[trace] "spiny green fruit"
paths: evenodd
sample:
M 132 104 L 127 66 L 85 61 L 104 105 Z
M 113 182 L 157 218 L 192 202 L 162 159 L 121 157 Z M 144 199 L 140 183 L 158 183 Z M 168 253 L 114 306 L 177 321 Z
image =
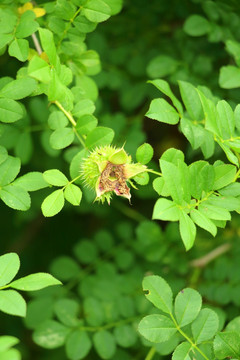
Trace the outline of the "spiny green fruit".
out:
M 129 179 L 140 173 L 144 172 L 148 169 L 145 165 L 132 163 L 132 159 L 130 155 L 127 154 L 123 148 L 116 148 L 110 145 L 108 146 L 98 147 L 92 151 L 88 157 L 84 159 L 81 167 L 81 171 L 85 184 L 96 192 L 96 199 L 94 199 L 103 203 L 106 199 L 109 204 L 113 194 L 124 197 L 130 200 L 131 196 L 129 187 L 128 186 Z

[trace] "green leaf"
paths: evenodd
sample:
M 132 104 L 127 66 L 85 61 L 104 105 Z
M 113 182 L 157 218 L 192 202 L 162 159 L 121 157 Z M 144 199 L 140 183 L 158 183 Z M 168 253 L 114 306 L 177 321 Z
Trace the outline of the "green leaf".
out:
M 81 189 L 77 186 L 73 184 L 69 184 L 65 189 L 64 194 L 65 199 L 72 204 L 72 205 L 77 206 L 80 204 L 82 197 L 82 193 Z
M 212 195 L 210 196 L 209 196 L 207 201 L 203 203 L 206 204 L 204 205 L 209 204 L 214 205 L 214 206 L 223 208 L 229 211 L 240 211 L 240 199 L 232 196 L 218 196 Z
M 233 40 L 227 40 L 225 43 L 227 52 L 233 56 L 238 66 L 240 66 L 240 47 L 239 43 Z
M 235 125 L 238 131 L 240 130 L 240 104 L 239 104 L 235 107 L 234 114 Z
M 195 87 L 191 84 L 187 82 L 183 81 L 178 81 L 180 89 L 181 96 L 182 98 L 187 111 L 192 120 L 196 120 L 198 121 L 203 120 L 204 116 L 201 102 L 197 91 Z
M 201 310 L 198 316 L 191 326 L 194 339 L 197 345 L 203 342 L 211 339 L 216 333 L 218 329 L 219 322 L 217 314 L 212 310 L 206 308 Z
M 236 167 L 232 165 L 226 164 L 222 165 L 216 166 L 214 168 L 215 173 L 214 190 L 217 190 L 222 188 L 233 182 L 235 178 L 236 172 Z
M 1 355 L 1 360 L 21 360 L 21 354 L 19 350 L 12 348 L 8 350 L 2 354 Z
M 161 122 L 174 125 L 178 123 L 179 121 L 179 115 L 177 112 L 166 100 L 162 99 L 155 99 L 151 101 L 150 107 L 147 113 L 146 112 L 146 116 L 150 118 L 158 121 Z
M 157 192 L 159 196 L 161 196 L 159 195 L 165 196 L 162 194 L 165 183 L 164 179 L 162 177 L 158 177 L 154 179 L 152 185 L 153 185 L 153 189 Z M 169 192 L 168 195 L 169 196 L 170 196 Z
M 8 314 L 25 317 L 26 315 L 26 303 L 22 296 L 16 291 L 14 290 L 0 290 L 0 311 L 2 311 Z
M 179 169 L 177 166 L 169 162 L 164 160 L 161 157 L 160 162 L 160 166 L 162 171 L 163 177 L 167 185 L 169 191 L 174 201 L 178 204 L 182 204 L 183 202 L 184 191 L 183 190 L 183 183 Z
M 192 220 L 193 220 L 195 224 L 209 232 L 214 236 L 216 236 L 217 232 L 217 228 L 215 224 L 207 217 L 205 213 L 200 211 L 201 210 L 193 209 L 190 212 L 190 216 Z
M 183 28 L 186 33 L 191 36 L 201 36 L 207 34 L 210 30 L 210 24 L 208 20 L 207 20 L 203 17 L 199 15 L 197 15 L 193 14 L 195 15 L 190 15 L 185 22 Z
M 61 211 L 64 205 L 64 197 L 62 189 L 58 189 L 60 190 L 56 190 L 50 194 L 50 195 L 45 198 L 41 206 L 42 211 L 44 216 L 46 217 L 50 217 L 55 215 Z
M 86 297 L 84 300 L 83 304 L 85 317 L 88 324 L 92 326 L 99 326 L 103 324 L 104 320 L 104 313 L 103 308 L 100 302 L 97 298 L 90 297 Z
M 191 344 L 188 342 L 184 342 L 177 346 L 173 354 L 172 359 L 173 360 L 191 360 L 191 359 L 189 354 L 192 348 Z
M 58 57 L 57 54 L 52 32 L 50 30 L 42 28 L 40 28 L 39 31 L 41 43 L 43 49 L 47 55 L 50 63 L 51 64 L 55 67 L 61 64 Z
M 228 139 L 232 137 L 234 135 L 235 123 L 234 115 L 233 111 L 231 107 L 225 100 L 222 100 L 217 103 L 216 109 L 217 107 L 218 119 L 218 125 L 222 139 Z
M 98 121 L 94 116 L 90 114 L 88 114 L 81 116 L 77 121 L 76 130 L 82 135 L 86 135 L 94 129 L 95 129 L 98 123 Z
M 136 343 L 137 339 L 137 334 L 135 329 L 132 325 L 124 324 L 126 325 L 122 325 L 115 327 L 114 332 L 114 336 L 117 343 L 119 345 L 122 347 L 126 348 L 131 347 Z
M 50 185 L 44 180 L 43 175 L 43 174 L 39 172 L 30 172 L 18 178 L 14 181 L 14 184 L 23 188 L 27 191 L 36 191 L 47 187 Z
M 150 60 L 146 70 L 149 77 L 154 79 L 159 78 L 161 78 L 174 73 L 176 70 L 178 66 L 178 61 L 177 61 L 173 58 L 167 55 L 159 55 Z
M 155 343 L 159 343 L 164 342 L 170 339 L 172 335 L 174 335 L 177 331 L 177 330 L 172 320 L 167 317 L 163 315 L 155 314 L 151 315 L 149 315 L 143 318 L 140 322 L 138 327 L 138 331 L 148 340 Z
M 0 336 L 0 352 L 4 352 L 13 346 L 19 343 L 19 341 L 16 337 L 10 336 L 6 336 L 7 335 L 3 336 Z
M 235 66 L 229 65 L 227 66 L 223 66 L 220 68 L 220 72 L 219 83 L 220 87 L 224 88 L 225 89 L 231 89 L 240 87 L 240 68 L 239 68 Z
M 152 84 L 164 94 L 170 98 L 173 104 L 181 115 L 183 114 L 183 109 L 182 105 L 178 99 L 175 96 L 171 90 L 170 86 L 169 85 L 166 81 L 161 79 L 159 79 L 150 81 L 147 82 Z
M 105 0 L 106 4 L 107 3 L 111 10 L 111 15 L 115 15 L 119 13 L 121 10 L 123 6 L 123 0 Z
M 215 140 L 222 149 L 225 152 L 226 156 L 230 162 L 238 166 L 239 166 L 239 161 L 237 156 L 233 154 L 234 153 L 230 150 L 231 144 L 231 142 L 229 141 L 224 142 L 226 143 L 221 143 L 223 142 L 217 139 L 219 138 L 215 139 Z
M 28 59 L 29 45 L 28 41 L 24 39 L 14 39 L 12 43 L 10 44 L 9 49 L 8 51 L 10 56 L 16 57 L 19 61 L 25 62 Z
M 29 62 L 28 69 L 28 75 L 44 83 L 48 83 L 51 79 L 50 72 L 50 68 L 47 62 L 40 58 L 39 56 L 35 55 Z
M 7 254 L 0 256 L 0 286 L 3 286 L 7 284 L 14 278 L 18 271 L 20 266 L 20 261 L 18 255 L 15 253 L 7 253 Z
M 43 173 L 43 177 L 46 182 L 52 185 L 57 186 L 64 186 L 68 184 L 68 180 L 66 176 L 60 171 L 57 169 L 50 169 L 52 170 L 48 170 Z
M 72 3 L 66 0 L 58 0 L 56 5 L 54 9 L 55 10 L 55 14 L 60 18 L 65 20 L 69 20 L 73 18 L 77 9 L 76 10 L 76 6 Z M 80 4 L 79 5 L 80 7 Z
M 0 27 L 0 31 L 1 35 L 6 33 L 6 34 L 10 33 L 14 31 L 14 28 L 17 22 L 17 17 L 15 12 L 13 8 L 10 7 L 5 5 L 4 7 L 0 9 L 0 20 L 1 18 Z
M 1 164 L 0 165 L 0 186 L 3 186 L 8 184 L 13 181 L 16 177 L 20 170 L 20 160 L 17 158 L 10 156 L 8 156 L 6 160 Z
M 159 198 L 155 204 L 153 211 L 152 219 L 156 220 L 173 221 L 178 221 L 179 219 L 179 209 L 176 203 L 170 200 L 162 198 Z
M 205 121 L 205 128 L 213 133 L 219 135 L 217 136 L 221 137 L 217 121 L 217 111 L 214 102 L 208 98 L 199 90 L 198 91 L 199 95 L 202 105 L 204 111 Z
M 0 165 L 7 159 L 8 155 L 6 148 L 0 145 Z
M 66 343 L 66 351 L 67 357 L 71 360 L 77 360 L 84 359 L 88 354 L 91 348 L 91 341 L 87 332 L 83 331 L 79 329 L 77 329 L 72 332 L 71 332 L 67 338 Z
M 138 147 L 136 154 L 136 157 L 137 161 L 143 164 L 146 164 L 152 159 L 154 151 L 151 145 L 147 143 L 145 143 Z
M 225 330 L 228 331 L 234 331 L 239 332 L 240 326 L 240 316 L 238 316 L 236 317 L 228 323 Z
M 181 130 L 184 135 L 190 143 L 191 145 L 194 150 L 198 148 L 203 144 L 205 140 L 205 136 L 206 130 L 200 125 L 194 123 L 190 120 L 185 117 L 182 117 L 180 121 Z
M 18 210 L 25 211 L 29 209 L 31 204 L 31 200 L 29 195 L 28 192 L 21 187 L 19 186 L 15 186 L 15 184 L 10 184 L 6 186 L 5 186 L 0 189 L 0 197 L 3 202 L 8 206 L 13 209 Z
M 33 339 L 36 344 L 44 348 L 49 349 L 54 349 L 62 346 L 65 342 L 67 337 L 71 330 L 71 329 L 53 320 L 47 320 L 42 323 L 39 326 L 34 332 L 33 335 Z
M 75 261 L 71 258 L 66 256 L 62 256 L 57 258 L 52 262 L 50 270 L 53 275 L 63 281 L 68 281 L 79 276 L 80 270 L 80 268 L 76 261 Z
M 164 312 L 170 314 L 172 311 L 172 298 L 173 296 L 171 288 L 165 280 L 159 276 L 155 275 L 151 275 L 153 276 L 148 276 L 143 279 L 143 284 L 142 282 L 143 290 L 145 293 L 146 298 L 150 301 L 158 308 Z
M 1 89 L 0 93 L 0 97 L 9 98 L 9 99 L 18 100 L 26 97 L 30 95 L 36 89 L 37 85 L 36 81 L 34 79 L 26 77 L 27 78 L 21 78 L 10 82 Z
M 193 246 L 195 240 L 196 234 L 196 227 L 192 220 L 191 219 L 185 212 L 183 209 L 181 212 L 180 210 L 179 224 L 180 234 L 184 244 L 184 245 L 187 251 L 188 250 Z
M 80 55 L 79 60 L 81 64 L 85 67 L 87 76 L 88 75 L 95 75 L 99 73 L 101 69 L 99 54 L 93 50 L 88 50 L 86 51 Z
M 93 101 L 94 102 L 97 100 L 98 96 L 98 88 L 94 80 L 91 78 L 85 75 L 81 75 L 80 79 L 81 79 L 77 86 L 74 86 L 71 90 L 74 95 L 75 101 L 77 101 L 81 99 L 89 99 Z M 97 25 L 95 24 L 94 24 L 95 26 Z
M 143 173 L 138 174 L 135 176 L 133 178 L 136 183 L 140 185 L 147 185 L 149 182 L 149 174 L 147 172 L 143 172 Z
M 221 195 L 226 196 L 234 196 L 232 197 L 240 196 L 240 183 L 232 183 L 230 184 L 225 187 L 220 189 L 219 192 Z
M 78 101 L 76 105 L 75 105 L 73 110 L 72 113 L 74 117 L 79 118 L 85 115 L 91 115 L 95 110 L 95 106 L 92 100 L 87 99 L 83 99 L 79 101 Z
M 21 38 L 25 38 L 33 34 L 38 29 L 39 25 L 35 20 L 34 22 L 34 20 L 36 16 L 34 12 L 30 10 L 25 12 L 21 15 L 20 20 L 16 28 L 16 30 L 15 34 L 18 39 Z
M 0 41 L 0 49 L 4 48 L 5 46 L 11 42 L 13 38 L 13 34 L 1 34 Z
M 50 129 L 55 130 L 63 128 L 67 126 L 69 122 L 66 116 L 60 111 L 53 111 L 50 115 L 48 119 L 48 124 L 50 128 Z
M 204 141 L 201 145 L 201 149 L 205 158 L 208 158 L 212 156 L 214 152 L 215 147 L 215 143 L 213 134 L 208 131 L 209 130 L 204 129 Z
M 203 189 L 206 192 L 212 191 L 214 187 L 215 175 L 214 167 L 211 165 L 207 164 L 201 168 L 200 172 L 200 176 Z
M 202 202 L 198 207 L 198 209 L 200 212 L 205 214 L 209 219 L 218 220 L 230 220 L 231 218 L 231 214 L 226 209 L 215 206 L 208 202 L 205 205 L 205 202 Z
M 53 298 L 50 296 L 41 296 L 28 302 L 27 310 L 27 314 L 24 322 L 27 328 L 32 330 L 37 328 L 40 324 L 46 320 L 51 318 L 53 315 Z
M 12 282 L 11 287 L 18 290 L 29 291 L 34 291 L 38 290 L 54 285 L 60 285 L 61 283 L 59 280 L 55 279 L 52 275 L 45 273 L 36 273 L 21 278 Z
M 62 149 L 72 144 L 75 135 L 74 134 L 73 129 L 68 127 L 64 127 L 56 130 L 51 134 L 50 139 L 50 143 L 53 149 Z
M 85 158 L 90 155 L 89 154 L 88 150 L 84 149 L 83 149 L 74 156 L 71 162 L 70 167 L 70 174 L 72 179 L 74 179 L 79 176 L 80 172 L 80 165 L 84 158 Z M 81 183 L 79 180 L 74 181 L 78 184 Z
M 0 99 L 0 118 L 2 122 L 7 123 L 12 123 L 22 118 L 24 114 L 24 111 L 22 106 L 17 102 L 11 99 Z
M 96 0 L 89 0 L 84 6 L 83 11 L 82 9 L 82 14 L 84 14 L 88 20 L 92 21 L 97 23 L 102 22 L 106 20 L 110 17 L 111 13 L 111 10 L 107 3 L 102 0 L 94 1 Z
M 86 147 L 90 150 L 98 146 L 102 146 L 106 145 L 111 144 L 112 141 L 114 137 L 114 132 L 112 129 L 105 127 L 98 127 L 94 129 L 88 134 L 88 135 L 85 142 Z
M 227 332 L 222 332 L 217 334 L 214 340 L 213 344 L 215 356 L 219 359 L 231 358 L 231 357 L 235 358 L 235 356 L 238 360 L 240 353 L 240 337 L 238 332 L 232 331 L 225 331 Z
M 182 190 L 183 194 L 183 200 L 190 204 L 191 200 L 191 184 L 189 168 L 185 162 L 179 161 L 178 166 L 179 176 Z
M 97 24 L 90 21 L 84 16 L 80 14 L 80 15 L 75 18 L 74 23 L 75 27 L 82 33 L 88 33 L 93 31 L 94 30 L 95 30 Z
M 198 315 L 200 311 L 202 304 L 202 299 L 200 294 L 195 290 L 190 288 L 186 288 L 179 292 L 175 300 L 174 309 L 177 321 L 180 327 L 187 325 L 193 321 Z
M 77 259 L 83 264 L 88 264 L 93 263 L 96 261 L 97 261 L 98 252 L 96 246 L 89 240 L 81 240 L 74 248 L 74 253 Z
M 116 345 L 114 336 L 108 331 L 104 330 L 96 332 L 93 336 L 93 343 L 97 353 L 102 359 L 112 359 L 115 353 L 116 349 Z
M 79 321 L 78 317 L 80 309 L 79 303 L 75 300 L 67 298 L 62 298 L 56 301 L 54 305 L 54 311 L 59 321 L 65 325 L 71 327 L 75 327 L 79 325 Z
M 184 156 L 183 152 L 174 148 L 169 148 L 171 149 L 166 150 L 162 155 L 160 159 L 161 160 L 163 160 L 172 163 L 177 166 L 180 160 L 182 163 L 184 160 Z
M 48 98 L 50 102 L 58 101 L 61 103 L 66 110 L 72 110 L 73 106 L 73 99 L 74 97 L 71 91 L 68 87 L 64 85 L 57 72 L 55 68 L 52 68 L 50 74 L 50 80 L 48 90 Z
M 19 136 L 17 142 L 15 146 L 15 155 L 20 158 L 21 162 L 23 165 L 27 163 L 28 163 L 31 158 L 33 151 L 33 147 L 31 134 L 32 133 L 24 131 L 26 132 L 22 132 Z

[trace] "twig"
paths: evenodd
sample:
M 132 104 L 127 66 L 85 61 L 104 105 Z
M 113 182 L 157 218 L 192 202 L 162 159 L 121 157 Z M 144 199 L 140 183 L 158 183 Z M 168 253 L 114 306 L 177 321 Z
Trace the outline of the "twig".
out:
M 53 101 L 53 103 L 55 103 L 58 108 L 62 111 L 69 120 L 74 127 L 76 127 L 77 124 L 76 123 L 74 119 L 71 114 L 72 113 L 70 113 L 64 109 L 64 108 L 59 101 L 55 100 L 57 101 Z
M 41 46 L 35 33 L 33 33 L 32 36 L 33 41 L 36 49 L 39 55 L 41 55 L 43 51 L 42 50 Z
M 222 245 L 221 245 L 202 257 L 194 260 L 190 262 L 190 265 L 193 267 L 204 267 L 213 260 L 230 250 L 232 246 L 230 243 L 226 243 Z
M 156 350 L 157 349 L 153 346 L 154 347 L 151 347 L 145 359 L 146 360 L 152 360 L 153 356 L 154 357 Z

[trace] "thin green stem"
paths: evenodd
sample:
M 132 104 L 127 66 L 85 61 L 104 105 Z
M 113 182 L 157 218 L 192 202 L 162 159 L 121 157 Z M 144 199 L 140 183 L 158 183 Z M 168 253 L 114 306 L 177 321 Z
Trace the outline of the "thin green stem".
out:
M 56 100 L 56 101 L 53 102 L 65 115 L 68 119 L 72 125 L 73 126 L 73 130 L 78 139 L 83 147 L 86 148 L 85 143 L 80 134 L 77 132 L 76 127 L 77 124 L 73 117 L 71 113 L 66 110 L 61 104 L 60 102 Z
M 162 176 L 162 173 L 155 171 L 151 169 L 146 169 L 146 171 L 151 173 L 156 174 L 160 176 Z
M 240 175 L 240 169 L 239 169 L 236 174 L 234 180 L 235 183 Z
M 124 324 L 132 322 L 139 319 L 141 315 L 136 316 L 132 317 L 125 319 L 124 319 L 114 322 L 101 326 L 92 327 L 88 326 L 80 326 L 79 329 L 80 330 L 84 331 L 93 332 L 110 329 L 114 327 L 120 326 Z
M 0 291 L 1 290 L 11 287 L 11 284 L 10 284 L 0 287 Z
M 170 316 L 172 320 L 173 321 L 175 326 L 180 334 L 190 343 L 192 347 L 196 349 L 203 357 L 204 359 L 209 360 L 209 359 L 202 351 L 187 335 L 188 334 L 185 334 L 179 326 L 172 313 L 170 313 Z
M 70 112 L 69 112 L 66 110 L 65 109 L 61 104 L 60 102 L 56 100 L 56 101 L 53 102 L 66 116 L 72 124 L 75 128 L 76 127 L 76 123 L 73 117 Z
M 72 24 L 74 20 L 80 12 L 81 11 L 83 7 L 81 5 L 78 10 L 75 13 L 71 19 L 70 19 L 68 24 L 67 25 L 67 26 L 64 31 L 62 36 L 57 45 L 57 48 L 59 48 L 62 42 L 71 26 L 71 24 Z
M 79 175 L 72 180 L 67 183 L 62 189 L 63 190 L 69 185 L 76 181 L 77 180 L 81 177 L 81 174 Z
M 222 139 L 220 138 L 222 143 L 232 141 L 239 140 L 240 138 L 239 136 L 235 137 L 232 137 L 228 139 Z
M 28 132 L 35 132 L 47 130 L 50 129 L 46 126 L 48 125 L 43 124 L 45 125 L 34 125 L 27 127 L 25 131 Z
M 155 347 L 151 347 L 145 359 L 146 360 L 152 360 L 153 356 L 155 355 L 156 349 Z
M 77 131 L 75 127 L 73 129 L 76 136 L 80 142 L 83 147 L 86 148 L 84 141 L 81 137 L 79 133 Z

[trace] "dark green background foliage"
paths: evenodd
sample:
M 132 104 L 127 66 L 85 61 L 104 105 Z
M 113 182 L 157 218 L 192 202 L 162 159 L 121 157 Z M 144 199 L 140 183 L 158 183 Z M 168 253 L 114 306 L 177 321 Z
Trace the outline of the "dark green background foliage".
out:
M 119 360 L 156 359 L 191 360 L 240 359 L 240 267 L 239 221 L 240 203 L 240 104 L 240 3 L 236 0 L 168 0 L 63 0 L 34 2 L 2 0 L 0 4 L 0 180 L 1 255 L 16 252 L 22 260 L 18 278 L 34 273 L 48 272 L 64 284 L 37 290 L 43 287 L 56 284 L 56 280 L 45 274 L 38 284 L 26 287 L 27 314 L 25 318 L 26 303 L 21 296 L 6 289 L 20 267 L 16 253 L 2 257 L 11 271 L 8 277 L 0 267 L 0 360 L 51 360 L 106 359 Z M 110 205 L 94 202 L 94 192 L 84 187 L 80 172 L 81 164 L 93 149 L 110 144 L 124 148 L 135 161 L 149 168 L 131 180 L 132 205 L 125 199 L 114 196 Z M 21 303 L 22 308 L 7 309 L 5 295 Z

